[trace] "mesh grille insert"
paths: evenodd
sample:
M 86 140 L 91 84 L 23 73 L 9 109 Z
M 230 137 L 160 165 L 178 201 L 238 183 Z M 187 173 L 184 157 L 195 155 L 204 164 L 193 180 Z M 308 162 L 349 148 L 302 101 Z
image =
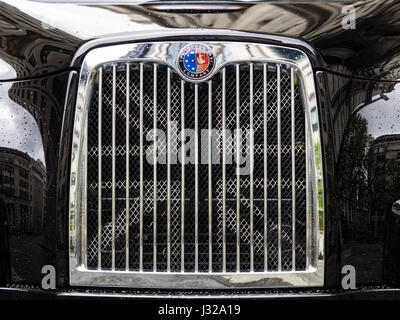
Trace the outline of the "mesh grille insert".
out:
M 145 271 L 152 272 L 262 272 L 306 270 L 306 186 L 305 113 L 296 76 L 288 65 L 268 63 L 245 63 L 228 65 L 213 76 L 211 80 L 195 84 L 185 81 L 166 65 L 145 62 L 101 67 L 101 72 L 96 72 L 88 115 L 87 170 L 87 268 L 93 270 Z M 253 164 L 249 174 L 237 175 L 237 158 L 247 158 Z M 183 145 L 196 137 L 197 132 L 197 148 L 185 150 Z M 187 159 L 199 160 L 182 165 L 182 155 Z M 155 142 L 158 162 L 152 163 Z M 212 147 L 212 164 L 208 163 L 210 146 Z M 211 140 L 206 129 L 213 129 Z M 244 171 L 245 161 L 240 166 Z M 99 189 L 99 175 L 102 183 Z M 156 127 L 157 137 L 153 134 Z M 141 129 L 143 133 L 141 147 Z

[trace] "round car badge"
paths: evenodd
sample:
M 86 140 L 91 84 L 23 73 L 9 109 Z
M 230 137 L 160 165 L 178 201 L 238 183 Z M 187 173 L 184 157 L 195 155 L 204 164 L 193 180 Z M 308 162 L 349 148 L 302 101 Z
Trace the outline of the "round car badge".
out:
M 211 48 L 205 45 L 201 44 L 190 44 L 181 49 L 179 56 L 178 62 L 179 68 L 183 75 L 190 79 L 197 80 L 202 79 L 206 77 L 210 74 L 214 67 L 214 55 Z

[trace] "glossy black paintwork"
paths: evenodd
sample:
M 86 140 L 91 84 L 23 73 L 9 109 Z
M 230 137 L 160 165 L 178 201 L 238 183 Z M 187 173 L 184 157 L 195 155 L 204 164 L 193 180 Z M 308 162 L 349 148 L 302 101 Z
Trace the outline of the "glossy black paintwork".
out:
M 353 265 L 357 271 L 357 283 L 366 284 L 378 284 L 390 280 L 386 275 L 388 269 L 392 270 L 395 262 L 400 260 L 396 231 L 399 227 L 399 220 L 393 219 L 392 203 L 400 198 L 400 152 L 400 109 L 400 84 L 392 82 L 378 82 L 354 79 L 320 71 L 317 76 L 320 97 L 321 119 L 324 135 L 324 151 L 326 195 L 326 226 L 328 230 L 326 242 L 327 259 L 333 259 L 337 253 L 337 273 L 345 265 Z M 328 261 L 326 274 L 329 278 L 335 270 L 327 271 L 332 267 Z M 400 279 L 398 274 L 392 272 L 391 281 Z M 387 250 L 388 245 L 391 249 Z
M 2 116 L 0 124 L 0 169 L 1 181 L 0 186 L 1 217 L 7 220 L 9 250 L 8 258 L 11 271 L 9 275 L 12 283 L 21 283 L 38 284 L 41 279 L 41 267 L 47 264 L 56 265 L 57 234 L 56 223 L 57 204 L 56 199 L 58 187 L 62 187 L 58 178 L 59 146 L 64 109 L 64 100 L 68 73 L 61 73 L 53 76 L 18 82 L 12 82 L 0 83 Z
M 386 265 L 384 276 L 386 282 L 394 284 L 398 286 L 400 285 L 400 279 L 399 275 L 400 271 L 400 236 L 399 238 L 400 230 L 400 225 L 399 206 L 400 202 L 398 199 L 393 205 L 387 216 L 387 233 L 386 237 L 385 260 L 385 267 Z
M 6 209 L 3 203 L 1 201 L 0 206 L 0 258 L 1 256 L 0 263 L 0 285 L 4 285 L 10 281 L 9 277 L 10 273 L 9 266 L 9 247 L 8 234 L 9 236 L 8 229 L 6 213 Z
M 262 41 L 287 45 L 300 48 L 308 54 L 315 68 L 321 127 L 325 190 L 325 283 L 327 288 L 339 288 L 342 266 L 350 263 L 357 268 L 357 285 L 390 283 L 396 285 L 400 284 L 400 246 L 398 239 L 400 220 L 392 210 L 393 202 L 400 199 L 397 165 L 397 160 L 390 159 L 387 152 L 376 153 L 400 132 L 400 121 L 396 120 L 400 112 L 400 83 L 375 79 L 400 79 L 399 46 L 399 7 L 397 1 L 378 2 L 368 0 L 360 12 L 356 30 L 342 30 L 340 23 L 342 4 L 311 3 L 305 4 L 272 3 L 257 4 L 245 10 L 227 13 L 199 14 L 153 13 L 139 6 L 84 5 L 84 14 L 102 12 L 113 19 L 102 20 L 106 27 L 113 23 L 120 33 L 112 42 L 124 42 L 144 36 L 143 30 L 154 28 L 149 38 L 170 37 L 179 37 L 186 32 L 183 28 L 206 28 L 190 36 L 192 40 L 217 39 Z M 49 28 L 33 15 L 31 7 L 13 9 L 11 4 L 0 3 L 0 39 L 0 79 L 31 78 L 23 81 L 0 81 L 0 111 L 6 120 L 0 123 L 0 149 L 11 157 L 19 157 L 36 168 L 36 157 L 42 153 L 45 171 L 45 190 L 42 201 L 38 203 L 34 197 L 27 199 L 32 210 L 43 205 L 43 229 L 34 229 L 18 222 L 6 221 L 7 204 L 20 201 L 17 196 L 12 198 L 0 189 L 0 246 L 2 262 L 9 260 L 9 264 L 0 263 L 0 282 L 40 285 L 42 265 L 51 264 L 56 266 L 59 287 L 68 286 L 68 259 L 67 215 L 69 166 L 74 108 L 79 64 L 87 49 L 110 42 L 103 31 L 86 27 L 94 21 L 82 20 L 67 32 L 68 19 L 57 29 Z M 213 28 L 225 28 L 242 31 L 272 33 L 263 38 L 243 33 L 218 36 L 209 34 Z M 115 19 L 128 16 L 132 19 L 124 26 Z M 282 15 L 292 17 L 286 25 L 279 22 Z M 39 136 L 41 141 L 20 137 Z M 54 10 L 57 4 L 45 4 Z M 18 155 L 16 149 L 28 155 Z M 95 36 L 98 40 L 86 42 Z M 74 66 L 70 66 L 74 55 Z
M 141 5 L 111 5 L 99 4 L 85 5 L 58 3 L 40 3 L 20 0 L 17 5 L 10 1 L 0 1 L 1 36 L 0 57 L 9 66 L 0 72 L 0 79 L 10 79 L 44 75 L 68 68 L 77 48 L 89 40 L 106 36 L 144 31 L 189 28 L 203 30 L 224 29 L 288 37 L 301 38 L 312 46 L 323 58 L 318 67 L 354 76 L 379 79 L 400 79 L 399 61 L 400 57 L 400 3 L 396 0 L 371 0 L 362 2 L 358 1 L 340 2 L 304 2 L 300 3 L 280 2 L 259 3 L 244 9 L 232 12 L 185 13 L 152 11 Z M 344 5 L 355 3 L 357 12 L 356 29 L 343 29 L 342 24 Z

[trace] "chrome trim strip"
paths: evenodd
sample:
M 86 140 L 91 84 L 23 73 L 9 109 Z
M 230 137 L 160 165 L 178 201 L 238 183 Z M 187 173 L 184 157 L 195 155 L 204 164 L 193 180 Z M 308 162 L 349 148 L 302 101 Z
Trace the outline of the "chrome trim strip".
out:
M 281 87 L 280 83 L 281 79 L 281 68 L 279 64 L 277 66 L 277 163 L 278 179 L 277 183 L 278 211 L 278 271 L 282 271 L 282 245 L 281 224 L 281 166 Z
M 139 270 L 143 272 L 143 199 L 144 195 L 143 188 L 143 67 L 144 69 L 143 63 L 140 63 L 140 85 L 139 112 L 139 116 L 140 138 L 139 136 L 140 144 L 140 152 L 139 150 L 140 158 L 140 201 L 140 206 L 139 204 L 140 209 L 139 241 L 140 252 L 139 253 Z
M 169 294 L 150 293 L 142 294 L 136 293 L 136 294 L 124 292 L 125 293 L 95 292 L 61 292 L 57 293 L 57 296 L 64 297 L 78 297 L 103 298 L 130 299 L 153 300 L 174 300 L 172 299 L 188 300 L 192 299 L 207 300 L 213 299 L 218 300 L 228 300 L 226 299 L 239 300 L 260 299 L 264 300 L 271 299 L 271 300 L 276 299 L 280 300 L 285 299 L 299 299 L 304 298 L 308 299 L 312 298 L 316 299 L 327 298 L 336 298 L 340 296 L 346 296 L 354 292 L 332 293 L 329 291 L 323 291 L 319 290 L 317 291 L 313 291 L 301 292 L 303 291 L 287 292 L 283 291 L 275 293 L 265 293 L 265 294 L 246 292 L 243 294 L 226 294 L 225 292 L 220 294 L 189 294 L 185 293 Z M 399 294 L 400 290 L 391 288 L 392 289 L 372 289 L 368 290 L 369 293 L 378 293 L 388 292 L 392 293 L 395 292 Z M 363 290 L 361 294 L 364 298 L 366 291 Z M 7 290 L 13 290 L 8 288 L 7 288 Z M 361 293 L 358 290 L 357 293 Z
M 200 160 L 199 157 L 199 149 L 198 151 L 199 145 L 198 138 L 199 134 L 198 129 L 198 120 L 199 122 L 198 115 L 198 84 L 195 84 L 195 97 L 194 101 L 195 103 L 194 108 L 195 126 L 194 131 L 195 129 L 195 165 L 194 163 L 195 169 L 195 272 L 198 272 L 198 216 L 198 208 L 199 204 L 198 191 L 198 164 Z
M 260 43 L 270 41 L 277 43 L 282 43 L 281 48 L 289 46 L 290 50 L 295 47 L 301 47 L 305 48 L 316 57 L 317 54 L 314 48 L 310 45 L 302 40 L 283 36 L 267 35 L 259 33 L 255 33 L 232 30 L 222 29 L 167 28 L 141 31 L 136 30 L 131 33 L 125 33 L 118 36 L 112 35 L 101 37 L 101 39 L 94 39 L 87 42 L 80 47 L 72 60 L 70 66 L 75 67 L 79 66 L 78 61 L 82 56 L 96 47 L 101 47 L 106 43 L 114 47 L 122 43 L 134 42 L 139 43 L 148 43 L 153 44 L 148 39 L 156 39 L 157 42 L 171 44 L 164 39 L 181 38 L 179 42 L 187 44 L 188 42 L 184 40 L 184 37 L 188 38 L 192 38 L 194 34 L 198 37 L 202 37 L 202 39 L 221 37 L 227 38 L 234 37 L 243 44 L 247 44 L 249 39 L 256 39 Z M 219 41 L 203 41 L 200 43 L 221 43 L 224 47 L 227 42 Z M 283 59 L 291 54 L 287 54 L 281 57 Z M 200 41 L 191 41 L 191 43 L 196 42 Z M 273 48 L 278 46 L 269 46 Z M 246 53 L 241 54 L 245 55 Z
M 250 150 L 250 272 L 254 272 L 254 241 L 253 210 L 254 200 L 253 202 L 254 192 L 254 179 L 253 175 L 254 167 L 254 146 L 253 111 L 253 65 L 254 64 L 250 63 L 250 93 L 249 114 L 250 112 L 249 118 L 250 124 L 249 126 L 250 130 L 249 134 Z
M 268 155 L 267 150 L 267 81 L 268 77 L 267 70 L 267 64 L 263 64 L 263 92 L 264 90 L 263 99 L 263 110 L 264 116 L 263 120 L 264 124 L 264 164 L 264 204 L 264 271 L 268 271 L 268 250 L 267 243 L 268 245 L 267 238 L 267 215 L 268 211 L 267 204 L 268 204 L 267 199 L 268 192 L 267 187 L 267 157 Z
M 292 270 L 295 270 L 296 254 L 296 238 L 295 234 L 296 232 L 296 193 L 295 186 L 296 182 L 295 175 L 295 117 L 294 92 L 295 88 L 294 83 L 294 70 L 292 67 L 290 70 L 291 86 L 291 90 L 290 88 L 291 94 L 291 161 L 292 173 L 291 171 L 292 177 Z
M 129 270 L 129 233 L 130 211 L 130 187 L 129 185 L 130 181 L 129 177 L 130 177 L 129 173 L 130 153 L 130 145 L 129 141 L 130 137 L 130 130 L 129 132 L 130 126 L 130 65 L 128 62 L 126 65 L 126 214 L 125 228 L 126 236 L 125 234 L 126 241 L 125 245 L 126 255 L 125 267 L 128 272 Z
M 236 135 L 236 163 L 237 167 L 236 178 L 236 191 L 237 195 L 236 204 L 236 271 L 239 272 L 240 270 L 240 176 L 239 172 L 240 156 L 240 145 L 241 147 L 239 131 L 240 133 L 240 65 L 236 65 L 236 118 L 237 116 L 236 125 L 237 132 Z
M 215 4 L 208 3 L 203 5 L 201 3 L 195 4 L 184 2 L 182 3 L 156 3 L 152 4 L 150 3 L 145 3 L 141 5 L 146 9 L 157 12 L 171 12 L 180 13 L 195 12 L 202 13 L 200 12 L 206 13 L 222 11 L 225 12 L 237 11 L 247 9 L 250 5 L 246 3 L 234 4 L 229 3 Z M 124 1 L 117 1 L 121 3 L 124 3 Z
M 112 84 L 113 82 L 112 89 L 112 261 L 111 268 L 114 272 L 115 268 L 115 211 L 116 207 L 115 205 L 116 197 L 115 193 L 116 183 L 116 171 L 115 173 L 116 165 L 116 107 L 116 63 L 113 66 Z
M 166 64 L 179 74 L 179 69 L 176 64 L 176 54 L 186 45 L 192 43 L 199 43 L 213 47 L 219 53 L 215 60 L 216 64 L 212 73 L 200 81 L 206 81 L 228 64 L 240 62 L 246 63 L 253 61 L 266 61 L 276 63 L 288 63 L 297 66 L 301 66 L 294 57 L 304 57 L 310 62 L 305 53 L 299 49 L 261 43 L 249 43 L 245 42 L 245 38 L 257 38 L 262 41 L 268 39 L 263 35 L 230 30 L 218 30 L 218 34 L 224 34 L 229 37 L 236 35 L 240 39 L 244 42 L 216 41 L 171 41 L 147 42 L 150 33 L 153 39 L 165 36 L 170 38 L 185 34 L 187 35 L 187 30 L 181 30 L 175 28 L 168 30 L 158 30 L 155 32 L 144 31 L 141 35 L 139 31 L 135 33 L 136 41 L 141 41 L 143 42 L 127 43 L 126 42 L 130 40 L 135 41 L 122 36 L 118 37 L 127 44 L 119 44 L 108 46 L 104 46 L 104 38 L 99 41 L 96 39 L 89 42 L 81 47 L 71 62 L 72 67 L 79 57 L 91 46 L 91 50 L 85 56 L 84 62 L 89 62 L 91 68 L 93 63 L 105 64 L 130 60 L 159 62 L 161 61 Z M 311 52 L 315 53 L 315 49 L 303 41 L 291 38 L 284 38 L 293 45 L 305 47 Z M 207 30 L 191 29 L 199 35 L 215 35 L 217 30 Z M 101 49 L 101 53 L 95 58 L 93 52 L 99 52 Z M 223 53 L 222 49 L 227 48 L 227 43 L 229 52 Z M 276 40 L 280 43 L 283 38 L 280 35 Z M 274 38 L 272 35 L 267 35 L 269 39 Z M 117 37 L 110 37 L 110 42 Z M 93 48 L 93 46 L 103 46 L 100 48 Z M 164 45 L 164 44 L 168 45 L 168 51 Z M 147 46 L 151 50 L 144 50 Z M 88 57 L 95 59 L 88 61 Z M 186 81 L 191 82 L 192 81 L 185 78 Z M 289 53 L 284 51 L 289 49 Z M 243 50 L 249 44 L 250 46 Z M 194 79 L 192 82 L 198 82 Z
M 98 165 L 98 270 L 101 270 L 101 257 L 102 249 L 101 251 L 102 241 L 102 68 L 99 68 L 98 79 L 99 79 L 98 106 Z
M 153 173 L 153 271 L 156 272 L 157 270 L 157 139 L 154 138 L 153 161 L 154 168 Z M 158 69 L 156 63 L 153 66 L 153 81 L 154 93 L 153 91 L 154 98 L 153 125 L 154 135 L 156 134 L 157 126 L 157 73 Z
M 286 280 L 284 284 L 280 284 L 279 287 L 304 287 L 311 286 L 319 279 L 314 270 L 308 271 L 290 272 L 250 273 L 245 273 L 227 272 L 216 274 L 193 272 L 186 272 L 183 274 L 180 272 L 151 272 L 117 271 L 111 272 L 92 270 L 89 271 L 82 267 L 78 267 L 71 271 L 71 275 L 74 280 L 74 284 L 79 285 L 86 284 L 90 286 L 109 287 L 114 287 L 118 285 L 126 287 L 145 288 L 191 288 L 211 289 L 244 288 L 276 287 L 276 279 Z
M 90 101 L 91 85 L 94 80 L 94 70 L 101 66 L 113 65 L 113 63 L 150 62 L 162 63 L 177 71 L 174 53 L 179 51 L 188 42 L 131 43 L 93 49 L 86 55 L 81 68 L 76 104 L 71 156 L 69 219 L 70 285 L 105 286 L 124 286 L 133 287 L 192 288 L 271 287 L 283 282 L 286 286 L 323 286 L 323 256 L 318 259 L 318 253 L 323 253 L 318 247 L 321 242 L 318 238 L 323 236 L 323 230 L 318 227 L 318 213 L 323 218 L 323 194 L 318 199 L 318 184 L 323 191 L 323 175 L 321 161 L 316 161 L 317 151 L 320 145 L 320 137 L 316 96 L 312 66 L 307 56 L 301 50 L 257 43 L 223 42 L 203 41 L 216 51 L 216 66 L 210 77 L 230 63 L 266 62 L 287 64 L 293 67 L 298 78 L 306 112 L 307 168 L 308 197 L 312 197 L 314 205 L 308 205 L 309 222 L 313 231 L 308 236 L 309 253 L 313 255 L 308 258 L 308 267 L 306 271 L 290 271 L 255 273 L 189 273 L 165 273 L 143 272 L 141 260 L 141 272 L 135 272 L 95 270 L 87 270 L 81 252 L 82 244 L 85 236 L 80 228 L 79 212 L 84 208 L 85 197 L 80 182 L 85 175 L 85 167 L 81 165 L 85 158 L 84 140 L 87 111 Z M 141 112 L 143 107 L 143 97 L 141 97 Z M 143 147 L 143 134 L 141 130 L 141 142 Z M 141 174 L 141 184 L 144 179 Z M 141 202 L 143 193 L 141 188 Z M 143 161 L 143 153 L 140 160 Z M 141 78 L 141 89 L 143 84 Z
M 87 266 L 87 215 L 83 213 L 87 212 L 87 189 L 88 189 L 87 182 L 87 170 L 84 170 L 84 181 L 82 181 L 83 189 L 83 197 L 86 201 L 84 201 L 83 205 L 83 209 L 80 213 L 81 217 L 82 242 L 82 248 L 81 246 L 82 254 L 81 252 L 83 264 Z M 86 168 L 88 156 L 88 110 L 86 110 L 86 114 L 84 130 L 85 134 L 83 141 L 84 155 L 83 153 L 84 164 Z
M 309 230 L 310 225 L 311 221 L 310 216 L 309 217 L 311 210 L 310 202 L 307 202 L 306 207 L 307 205 L 306 224 L 306 265 L 307 269 L 309 267 L 311 262 L 310 251 L 312 250 L 311 246 L 311 242 L 310 240 L 311 234 Z M 310 150 L 308 143 L 308 139 L 306 138 L 305 144 L 306 160 L 306 168 L 308 169 L 310 165 L 308 154 L 309 154 Z M 306 174 L 306 182 L 307 194 L 308 192 L 310 180 L 308 174 Z M 305 130 L 307 133 L 308 129 L 308 122 L 306 118 L 305 120 Z
M 167 70 L 167 272 L 171 271 L 170 265 L 171 255 L 171 71 L 169 67 Z
M 225 67 L 222 71 L 222 196 L 223 200 L 222 209 L 222 226 L 223 240 L 222 247 L 223 251 L 222 256 L 223 254 L 222 261 L 222 272 L 226 272 L 226 170 L 225 165 L 226 167 L 226 71 Z
M 212 273 L 212 80 L 209 80 L 208 85 L 208 125 L 209 132 L 208 133 L 208 175 L 209 173 L 208 180 L 208 210 L 209 228 L 208 241 L 209 247 L 208 245 L 209 253 L 209 272 Z
M 185 250 L 184 245 L 184 229 L 185 223 L 184 225 L 185 211 L 185 154 L 184 144 L 185 140 L 185 100 L 184 96 L 185 86 L 185 81 L 181 79 L 181 129 L 182 127 L 181 136 L 181 175 L 181 182 L 182 180 L 181 187 L 181 272 L 184 272 L 184 263 L 185 259 L 184 254 Z

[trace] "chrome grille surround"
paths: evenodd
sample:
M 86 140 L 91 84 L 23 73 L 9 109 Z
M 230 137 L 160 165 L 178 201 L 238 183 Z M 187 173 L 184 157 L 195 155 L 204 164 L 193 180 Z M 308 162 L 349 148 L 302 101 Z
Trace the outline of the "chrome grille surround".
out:
M 266 258 L 263 271 L 254 271 L 254 250 L 250 250 L 249 270 L 243 271 L 240 265 L 240 244 L 236 245 L 237 270 L 226 270 L 226 241 L 222 241 L 222 270 L 214 271 L 212 266 L 207 272 L 198 271 L 198 244 L 196 239 L 194 269 L 185 271 L 185 260 L 181 259 L 181 271 L 171 271 L 171 242 L 167 240 L 166 270 L 159 270 L 154 258 L 153 270 L 143 269 L 143 207 L 145 188 L 143 184 L 143 116 L 139 117 L 140 142 L 139 187 L 139 270 L 132 269 L 127 263 L 125 270 L 116 267 L 115 255 L 116 169 L 116 96 L 117 66 L 139 65 L 139 76 L 142 80 L 146 65 L 153 65 L 155 72 L 158 65 L 167 67 L 167 92 L 171 90 L 171 77 L 180 74 L 175 61 L 179 52 L 189 41 L 126 44 L 94 49 L 86 55 L 81 69 L 75 114 L 71 163 L 69 229 L 70 242 L 70 285 L 172 288 L 230 288 L 310 286 L 323 286 L 323 231 L 319 224 L 323 219 L 323 186 L 321 161 L 316 157 L 320 155 L 320 137 L 317 106 L 312 67 L 308 58 L 301 50 L 264 44 L 233 42 L 201 42 L 213 48 L 216 57 L 214 71 L 206 78 L 200 81 L 185 79 L 181 81 L 183 93 L 186 83 L 194 83 L 195 102 L 198 98 L 199 86 L 207 84 L 211 95 L 213 78 L 220 73 L 224 83 L 221 93 L 226 104 L 226 71 L 231 65 L 235 66 L 235 74 L 238 80 L 241 74 L 239 65 L 251 65 L 249 76 L 253 78 L 254 66 L 262 64 L 265 76 L 269 64 L 276 65 L 277 85 L 280 89 L 281 66 L 289 66 L 289 79 L 297 79 L 305 112 L 306 186 L 306 260 L 304 270 L 288 270 L 282 267 L 281 245 L 277 257 L 277 268 L 269 268 Z M 112 184 L 111 264 L 109 270 L 102 268 L 102 231 L 97 238 L 97 269 L 88 268 L 87 215 L 88 210 L 87 177 L 88 113 L 92 100 L 92 93 L 97 74 L 102 72 L 111 67 L 112 85 L 112 148 Z M 253 208 L 250 204 L 250 247 L 254 249 Z M 226 205 L 226 171 L 222 166 L 222 203 Z M 139 84 L 139 111 L 143 115 L 143 79 Z M 223 204 L 222 237 L 226 239 L 226 208 Z M 171 228 L 171 201 L 167 201 L 167 229 Z M 126 114 L 132 114 L 129 90 L 126 94 Z M 157 115 L 157 86 L 154 86 L 154 114 Z M 159 222 L 155 213 L 152 228 L 156 235 Z M 282 179 L 278 172 L 277 191 L 280 199 Z M 278 243 L 282 243 L 282 224 L 278 223 Z M 209 233 L 209 253 L 214 248 L 213 234 Z M 236 217 L 236 234 L 240 233 L 240 213 Z M 132 250 L 126 236 L 126 260 Z M 98 99 L 98 116 L 102 117 L 102 99 Z M 168 178 L 167 197 L 171 199 L 171 179 Z M 129 207 L 129 184 L 126 189 L 125 206 Z M 99 188 L 98 207 L 101 213 L 102 188 Z M 126 173 L 129 177 L 129 153 L 126 153 Z M 198 101 L 195 106 L 195 125 L 198 125 Z M 292 265 L 295 265 L 296 248 L 292 246 Z M 184 215 L 185 196 L 182 188 L 182 217 Z M 133 73 L 129 67 L 125 73 L 128 82 Z M 185 100 L 181 98 L 181 114 L 185 114 Z M 277 213 L 281 222 L 281 201 L 278 201 Z M 223 129 L 226 120 L 225 109 L 223 105 L 222 110 Z M 277 153 L 279 160 L 282 149 L 278 138 Z M 267 233 L 266 213 L 264 215 L 263 232 Z M 126 121 L 126 133 L 133 131 L 132 126 Z M 102 214 L 98 215 L 98 231 L 102 225 Z M 292 202 L 292 215 L 296 214 L 296 201 Z M 195 234 L 198 234 L 198 217 L 196 212 Z M 254 177 L 250 174 L 250 191 L 253 187 Z M 181 127 L 185 129 L 185 117 L 181 117 Z M 241 112 L 238 98 L 236 105 L 237 114 Z M 98 185 L 102 184 L 101 170 L 99 170 Z M 184 243 L 184 230 L 182 225 L 181 244 Z M 102 149 L 102 140 L 98 138 L 98 149 Z M 154 196 L 154 211 L 157 211 L 157 200 Z M 291 156 L 295 155 L 293 143 L 291 144 Z M 236 182 L 235 188 L 240 192 L 240 182 Z M 157 253 L 157 243 L 154 239 L 153 248 Z M 268 110 L 268 103 L 264 102 L 264 112 Z M 212 112 L 213 105 L 209 102 L 208 111 Z M 213 257 L 211 253 L 208 262 L 211 266 Z M 198 167 L 194 173 L 198 182 Z M 185 245 L 180 245 L 183 257 Z M 125 224 L 127 235 L 130 222 Z M 170 119 L 171 107 L 166 110 Z M 250 116 L 252 124 L 254 119 L 252 110 Z M 169 94 L 167 105 L 172 105 Z M 157 173 L 154 169 L 154 180 L 157 180 Z M 127 133 L 126 147 L 130 144 Z M 99 125 L 99 138 L 103 134 Z M 254 201 L 251 190 L 250 203 Z M 293 102 L 294 90 L 290 90 Z M 182 178 L 186 167 L 182 166 Z M 101 97 L 102 86 L 97 84 L 99 88 Z M 242 205 L 238 199 L 237 209 Z M 292 116 L 292 131 L 295 120 Z M 292 185 L 296 182 L 292 174 Z M 171 168 L 167 165 L 169 177 Z M 268 247 L 264 244 L 265 255 Z M 294 80 L 289 83 L 294 88 Z M 250 101 L 250 111 L 254 107 Z M 210 220 L 213 214 L 209 209 Z M 264 180 L 268 173 L 265 169 Z M 281 133 L 278 125 L 278 137 Z M 101 155 L 98 162 L 101 167 Z M 154 183 L 154 195 L 157 187 Z

